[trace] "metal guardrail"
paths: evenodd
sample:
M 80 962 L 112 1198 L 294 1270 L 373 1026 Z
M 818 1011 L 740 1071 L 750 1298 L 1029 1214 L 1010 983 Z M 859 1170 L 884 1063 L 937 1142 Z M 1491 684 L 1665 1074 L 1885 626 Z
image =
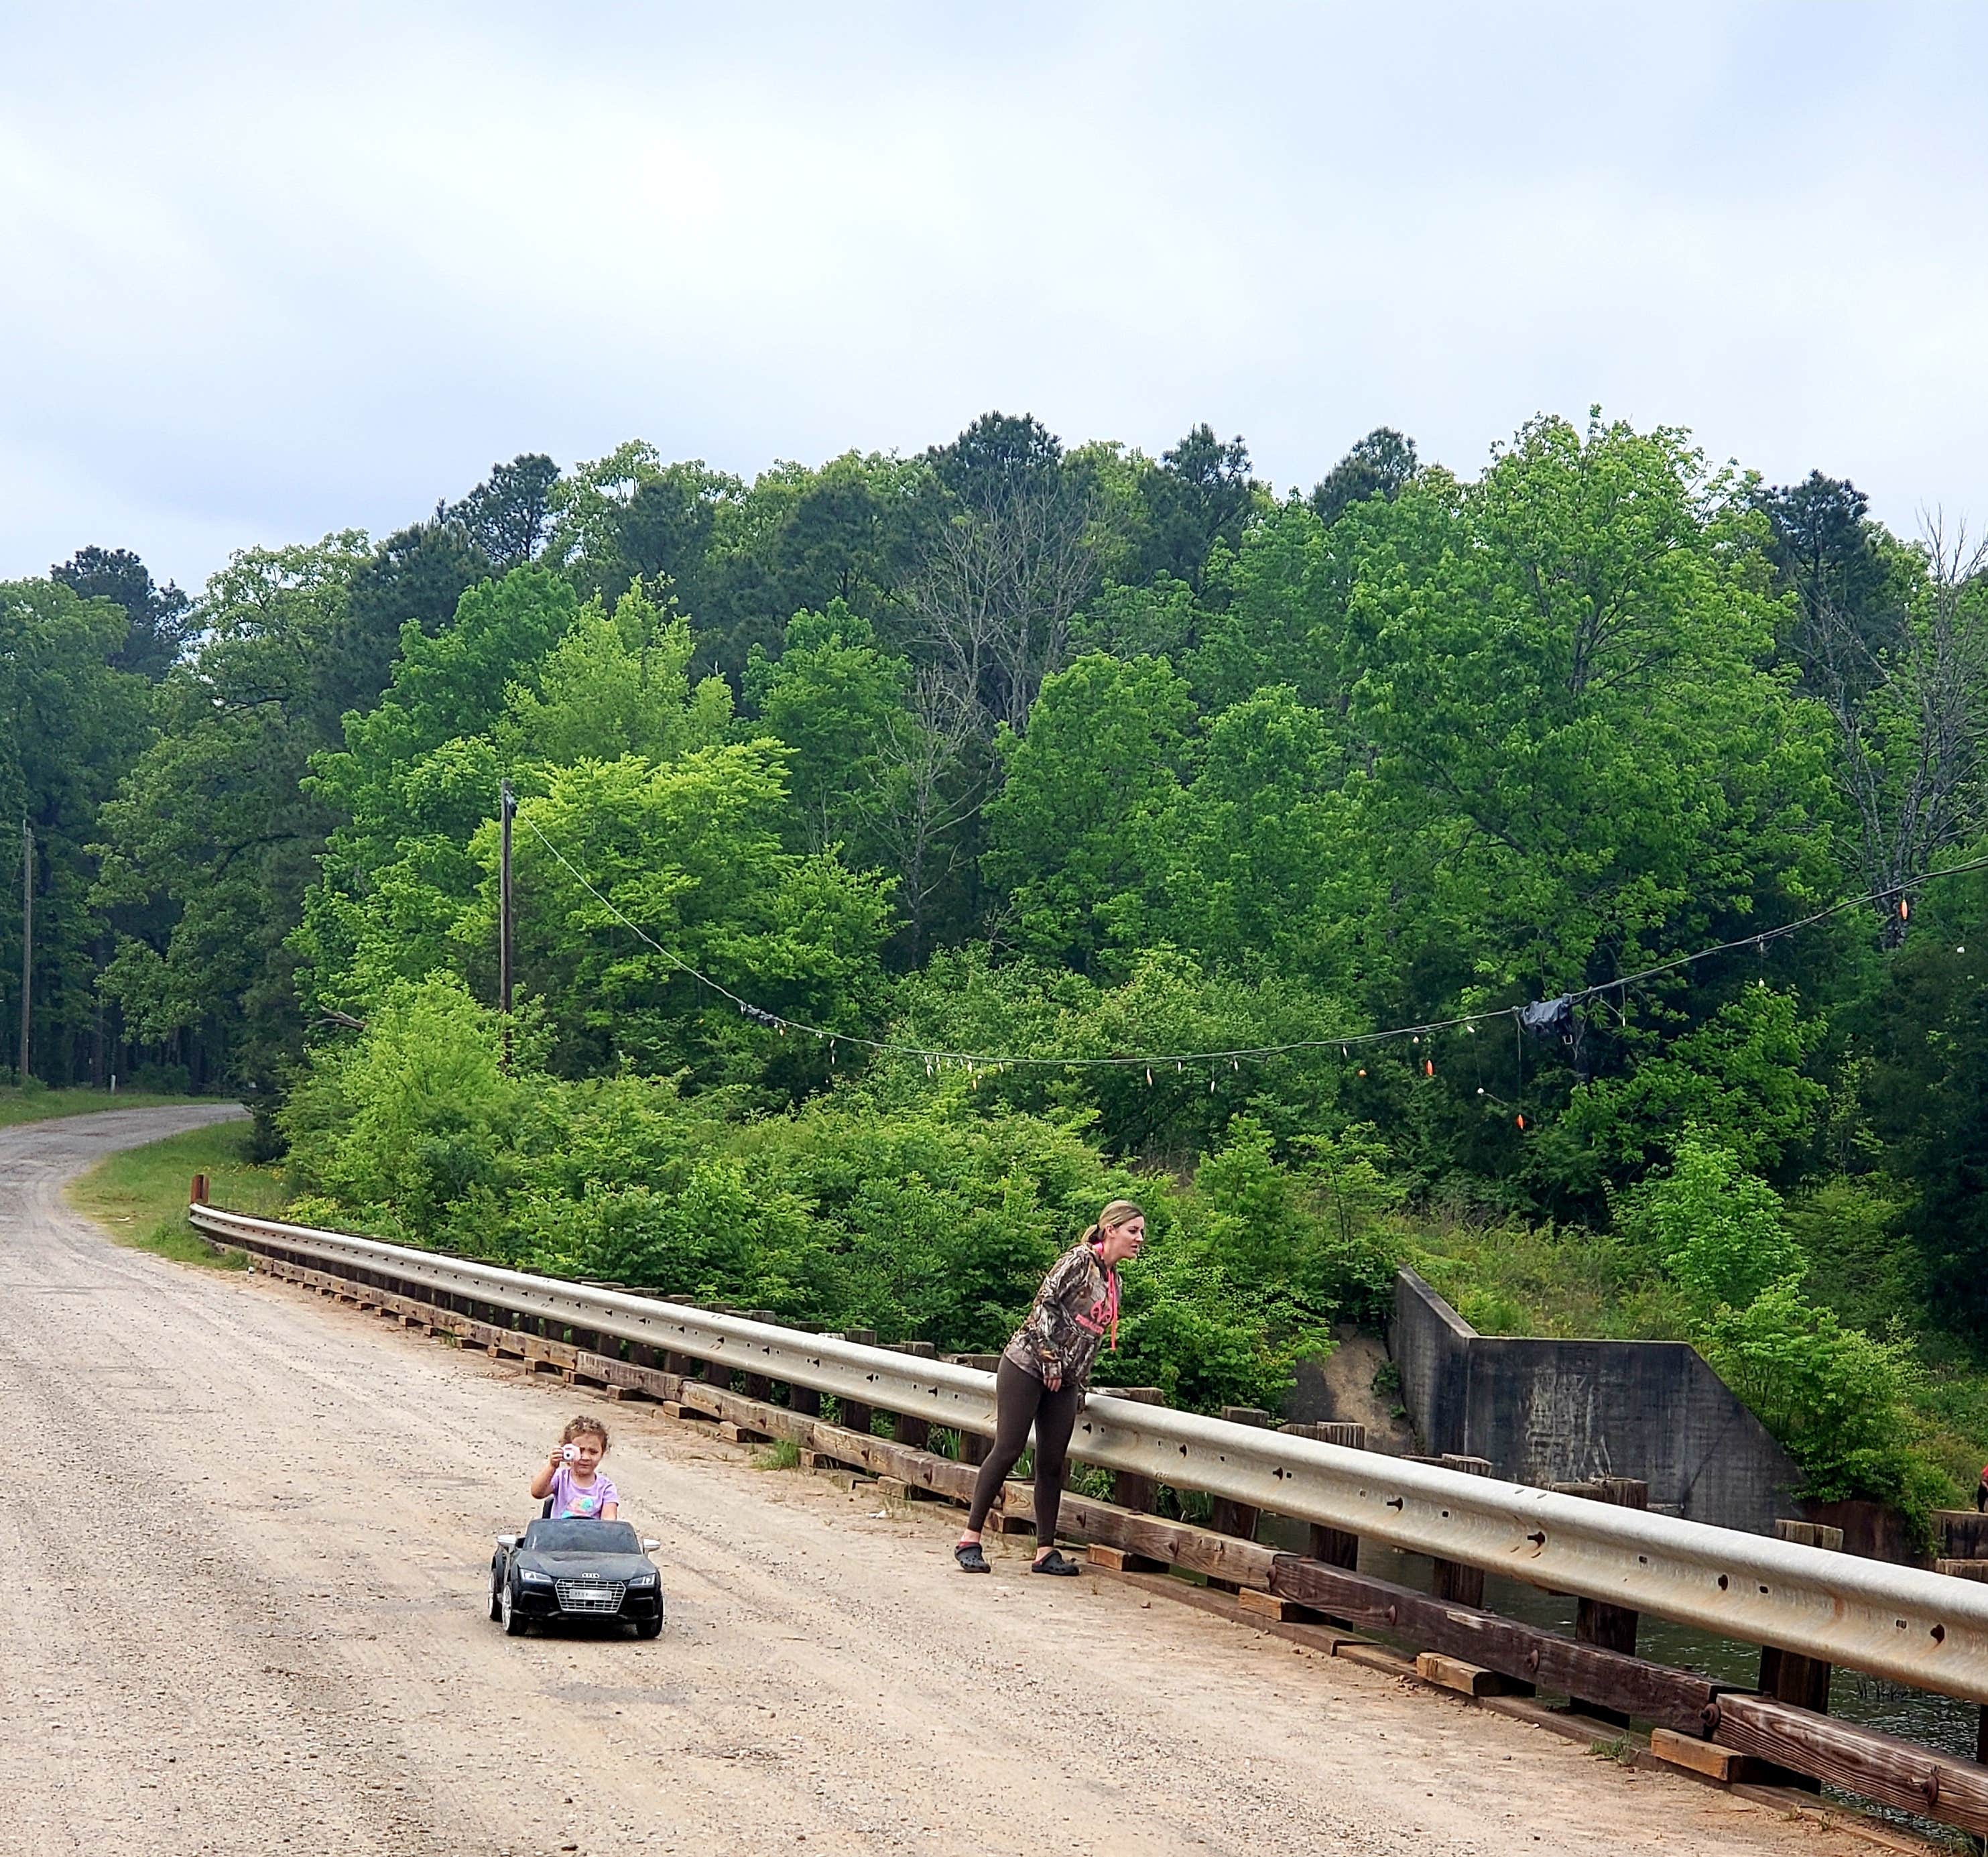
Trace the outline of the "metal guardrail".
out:
M 1988 1703 L 1988 1585 L 1523 1486 L 1128 1400 L 1098 1392 L 1084 1409 L 1070 1449 L 1078 1459 L 1570 1594 L 1978 1703 Z M 194 1226 L 220 1243 L 386 1276 L 431 1294 L 456 1296 L 987 1436 L 994 1432 L 993 1376 L 982 1372 L 738 1317 L 195 1204 L 188 1211 Z

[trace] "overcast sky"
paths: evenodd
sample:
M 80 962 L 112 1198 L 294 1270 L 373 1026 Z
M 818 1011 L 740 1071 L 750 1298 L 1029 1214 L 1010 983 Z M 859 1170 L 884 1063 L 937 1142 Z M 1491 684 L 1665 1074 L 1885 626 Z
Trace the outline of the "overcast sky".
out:
M 1116 437 L 1157 453 L 1197 420 L 1246 438 L 1261 475 L 1307 486 L 1368 428 L 1391 423 L 1460 472 L 1540 409 L 1689 426 L 1707 449 L 1785 482 L 1816 467 L 1853 478 L 1901 529 L 1925 506 L 1988 519 L 1988 5 L 1962 3 L 1499 5 L 663 5 L 98 4 L 0 4 L 0 577 L 39 573 L 84 543 L 129 546 L 192 589 L 239 546 L 402 525 L 525 449 L 572 463 L 633 436 L 749 475 L 771 461 L 942 441 L 982 410 L 1032 411 L 1069 441 Z

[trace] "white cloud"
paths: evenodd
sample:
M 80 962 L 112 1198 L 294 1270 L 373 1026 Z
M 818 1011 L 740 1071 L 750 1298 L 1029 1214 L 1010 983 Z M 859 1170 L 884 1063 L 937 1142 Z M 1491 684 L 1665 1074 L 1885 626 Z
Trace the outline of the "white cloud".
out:
M 1932 502 L 1988 517 L 1987 262 L 1976 235 L 1988 143 L 1971 84 L 1988 25 L 1973 8 L 1791 5 L 1623 11 L 1576 8 L 963 9 L 762 8 L 752 14 L 402 6 L 281 15 L 212 2 L 174 9 L 84 6 L 0 26 L 0 245 L 12 286 L 0 293 L 0 573 L 36 572 L 86 541 L 137 546 L 161 572 L 197 583 L 228 546 L 407 521 L 522 448 L 594 456 L 630 435 L 749 472 L 773 459 L 942 440 L 986 407 L 1031 408 L 1070 439 L 1114 435 L 1157 449 L 1200 418 L 1248 437 L 1262 470 L 1307 482 L 1371 425 L 1392 422 L 1459 469 L 1540 408 L 1692 425 L 1706 445 L 1784 480 L 1815 465 L 1856 477 L 1896 524 Z

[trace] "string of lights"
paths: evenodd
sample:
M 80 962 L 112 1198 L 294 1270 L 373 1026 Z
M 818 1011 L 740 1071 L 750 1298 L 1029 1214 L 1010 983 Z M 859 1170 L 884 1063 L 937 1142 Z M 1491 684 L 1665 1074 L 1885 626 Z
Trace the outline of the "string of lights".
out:
M 1349 1057 L 1354 1050 L 1406 1039 L 1416 1043 L 1442 1032 L 1467 1031 L 1510 1017 L 1522 1031 L 1523 1004 L 1381 1029 L 1324 1034 L 1276 1044 L 1155 1054 L 1079 1056 L 981 1053 L 922 1046 L 838 1031 L 762 1008 L 708 975 L 667 948 L 594 885 L 524 810 L 516 815 L 577 885 L 614 919 L 678 971 L 735 1006 L 742 1016 L 783 1037 L 790 1032 L 837 1046 L 844 1044 L 873 1054 L 920 1060 L 931 1073 L 950 1066 L 975 1074 L 1019 1069 L 1070 1071 L 1144 1071 L 1149 1084 L 1156 1069 L 1232 1066 L 1336 1047 Z M 1988 856 L 1926 874 L 1911 885 L 1895 885 L 1839 901 L 1810 915 L 1563 995 L 1554 1004 L 1569 1008 L 1603 995 L 1633 987 L 1725 953 L 1766 946 L 1850 909 L 1895 901 L 1902 918 L 1909 912 L 1908 891 L 1932 881 L 1988 868 Z M 1433 1059 L 1425 1057 L 1422 1067 L 1434 1075 Z

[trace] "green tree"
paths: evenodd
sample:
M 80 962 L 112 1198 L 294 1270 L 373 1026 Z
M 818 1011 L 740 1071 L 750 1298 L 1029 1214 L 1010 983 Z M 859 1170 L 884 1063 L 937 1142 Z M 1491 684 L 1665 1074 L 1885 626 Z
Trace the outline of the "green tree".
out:
M 127 614 L 127 633 L 110 658 L 113 667 L 157 683 L 177 661 L 188 643 L 191 602 L 171 582 L 158 587 L 138 556 L 127 550 L 106 550 L 94 546 L 79 550 L 69 562 L 51 567 L 49 578 L 69 587 L 82 599 L 109 599 Z
M 83 598 L 60 580 L 0 583 L 0 816 L 10 857 L 0 901 L 0 989 L 9 1037 L 4 1063 L 14 1068 L 12 1033 L 19 1021 L 22 941 L 22 824 L 32 830 L 35 854 L 29 871 L 36 912 L 29 1073 L 40 1081 L 59 1084 L 103 1079 L 113 1064 L 93 991 L 106 925 L 90 895 L 96 863 L 90 848 L 97 810 L 139 751 L 146 732 L 146 686 L 139 675 L 112 668 L 130 638 L 127 613 L 109 597 Z
M 1415 441 L 1391 428 L 1381 426 L 1359 441 L 1312 490 L 1310 505 L 1324 523 L 1330 526 L 1351 505 L 1375 497 L 1392 500 L 1415 479 L 1419 466 Z
M 1165 866 L 1165 839 L 1178 803 L 1195 715 L 1187 685 L 1162 658 L 1126 663 L 1094 654 L 1046 682 L 1026 737 L 1004 737 L 1006 784 L 986 809 L 989 845 L 982 862 L 988 878 L 1012 896 L 1021 944 L 1090 972 L 1110 945 L 1137 945 Z
M 522 802 L 516 852 L 521 901 L 517 940 L 523 984 L 544 1006 L 556 1069 L 576 1074 L 628 1063 L 656 1074 L 685 1070 L 698 1084 L 748 1081 L 793 1093 L 815 1086 L 830 1071 L 834 1055 L 816 1039 L 767 1031 L 691 976 L 695 968 L 773 1013 L 849 1033 L 861 1030 L 880 985 L 877 952 L 892 926 L 886 884 L 850 872 L 830 856 L 790 853 L 780 842 L 788 803 L 782 746 L 762 740 L 695 749 L 662 766 L 634 756 L 544 770 L 543 793 Z M 459 924 L 458 935 L 485 947 L 493 943 L 495 832 L 485 827 L 472 847 L 485 870 L 477 911 Z M 667 953 L 632 933 L 632 922 Z
M 1658 1258 L 1702 1318 L 1724 1307 L 1743 1308 L 1773 1285 L 1802 1277 L 1807 1261 L 1787 1230 L 1782 1199 L 1766 1182 L 1748 1172 L 1733 1151 L 1693 1132 L 1681 1140 L 1669 1169 L 1628 1195 L 1623 1207 L 1627 1230 Z
M 120 932 L 102 984 L 131 1034 L 190 1067 L 195 1081 L 269 1088 L 297 1050 L 301 1028 L 286 936 L 296 922 L 330 817 L 300 783 L 310 756 L 330 739 L 317 680 L 328 643 L 344 617 L 351 578 L 373 554 L 363 534 L 344 531 L 313 546 L 240 551 L 210 583 L 198 608 L 201 648 L 167 675 L 156 702 L 159 728 L 96 820 L 103 869 L 93 895 Z

